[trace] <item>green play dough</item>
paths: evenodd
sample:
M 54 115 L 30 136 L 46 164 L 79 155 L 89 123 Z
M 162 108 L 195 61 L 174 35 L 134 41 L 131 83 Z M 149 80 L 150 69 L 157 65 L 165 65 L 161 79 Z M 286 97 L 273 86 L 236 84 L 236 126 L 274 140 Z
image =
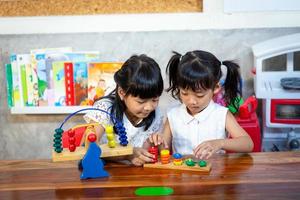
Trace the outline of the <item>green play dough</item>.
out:
M 140 188 L 139 188 L 135 190 L 135 194 L 139 196 L 164 196 L 173 194 L 173 192 L 174 192 L 172 188 L 166 187 L 142 187 Z

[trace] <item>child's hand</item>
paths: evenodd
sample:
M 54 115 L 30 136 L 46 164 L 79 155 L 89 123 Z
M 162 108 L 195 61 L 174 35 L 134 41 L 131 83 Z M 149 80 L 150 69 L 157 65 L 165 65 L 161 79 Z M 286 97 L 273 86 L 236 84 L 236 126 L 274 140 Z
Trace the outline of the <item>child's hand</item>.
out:
M 130 158 L 131 163 L 136 166 L 142 166 L 144 163 L 149 162 L 153 162 L 154 155 L 150 153 L 146 150 L 142 148 L 135 147 L 134 149 L 133 147 L 133 154 Z
M 150 134 L 149 139 L 148 137 L 150 143 L 155 145 L 156 146 L 163 144 L 165 146 L 163 147 L 167 149 L 169 148 L 167 143 L 164 139 L 162 135 L 157 133 L 155 133 L 151 135 Z
M 194 150 L 194 154 L 196 158 L 203 159 L 207 159 L 211 157 L 214 153 L 221 149 L 222 149 L 224 140 L 220 139 L 216 140 L 212 140 L 206 141 L 197 146 Z

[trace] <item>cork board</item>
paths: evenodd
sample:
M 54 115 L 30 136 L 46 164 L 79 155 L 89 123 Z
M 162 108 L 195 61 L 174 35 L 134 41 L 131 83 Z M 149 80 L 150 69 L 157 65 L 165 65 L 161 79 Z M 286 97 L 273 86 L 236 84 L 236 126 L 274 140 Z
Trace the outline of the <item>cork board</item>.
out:
M 202 12 L 202 4 L 203 0 L 0 0 L 0 16 L 4 17 L 19 16 L 50 16 L 73 15 L 83 15 L 106 14 L 113 14 L 136 13 L 167 13 L 190 12 Z

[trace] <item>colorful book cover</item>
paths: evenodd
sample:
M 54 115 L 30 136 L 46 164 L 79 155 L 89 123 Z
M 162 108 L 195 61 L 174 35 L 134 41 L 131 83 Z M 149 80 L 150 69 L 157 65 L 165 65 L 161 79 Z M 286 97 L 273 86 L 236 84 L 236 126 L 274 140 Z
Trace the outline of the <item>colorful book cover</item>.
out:
M 99 61 L 100 57 L 99 52 L 97 51 L 88 51 L 84 52 L 85 51 L 81 52 L 77 52 L 65 53 L 65 60 L 72 62 L 94 62 Z
M 49 53 L 51 54 L 46 54 L 46 65 L 47 83 L 48 83 L 47 88 L 48 105 L 51 106 L 55 106 L 55 96 L 54 85 L 54 81 L 55 77 L 53 75 L 53 63 L 56 62 L 62 62 L 66 60 L 64 53 Z
M 21 84 L 20 75 L 20 71 L 18 67 L 17 60 L 17 56 L 14 54 L 13 53 L 10 57 L 10 60 L 12 69 L 13 87 L 13 91 L 14 107 L 23 107 L 24 105 L 23 100 L 23 96 L 21 94 Z
M 41 106 L 46 106 L 48 105 L 47 98 L 47 78 L 46 71 L 45 54 L 43 53 L 38 53 L 34 54 L 31 54 L 32 69 L 37 72 L 38 84 L 38 105 Z
M 62 61 L 56 61 L 52 63 L 53 77 L 54 81 L 54 98 L 55 106 L 65 106 L 66 104 L 65 100 L 66 96 L 65 85 L 65 77 L 64 66 L 64 62 Z
M 17 64 L 19 72 L 19 77 L 20 83 L 19 81 L 20 87 L 20 93 L 23 106 L 28 106 L 28 93 L 26 75 L 26 67 L 27 69 L 29 64 L 30 66 L 30 55 L 28 54 L 17 54 Z M 29 99 L 29 101 L 32 101 L 32 96 L 30 96 Z
M 89 63 L 88 68 L 88 99 L 90 100 L 91 104 L 93 104 L 95 100 L 96 100 L 103 96 L 107 95 L 115 89 L 116 85 L 113 77 L 115 72 L 120 69 L 123 63 L 115 62 L 108 62 L 104 63 Z
M 85 62 L 75 62 L 74 64 L 73 62 L 74 81 L 74 87 L 75 101 L 75 105 L 87 105 L 88 95 L 87 89 L 88 85 L 88 76 L 87 63 Z
M 37 49 L 31 50 L 33 69 L 37 70 L 38 82 L 39 106 L 48 106 L 48 96 L 49 98 L 51 103 L 49 104 L 54 105 L 53 90 L 51 90 L 51 86 L 53 87 L 53 81 L 52 81 L 52 85 L 49 85 L 50 84 L 50 80 L 52 80 L 52 65 L 53 60 L 50 58 L 57 57 L 54 55 L 59 54 L 61 55 L 67 52 L 72 52 L 72 48 L 70 47 L 63 47 L 61 48 L 51 48 Z M 46 65 L 46 59 L 48 56 L 48 61 Z M 50 91 L 47 90 L 50 88 Z
M 33 70 L 33 66 L 31 63 L 31 55 L 27 54 L 23 54 L 23 55 L 20 62 L 21 67 L 24 67 L 25 65 L 25 70 L 26 84 L 27 96 L 27 100 L 25 103 L 26 106 L 38 106 L 38 81 L 37 72 L 34 68 Z M 22 91 L 25 92 L 26 92 L 26 91 Z
M 66 103 L 67 106 L 74 106 L 75 104 L 74 87 L 73 64 L 72 62 L 65 62 L 64 65 L 65 79 Z
M 6 80 L 7 96 L 7 101 L 8 107 L 12 108 L 14 104 L 13 97 L 13 81 L 12 72 L 12 68 L 11 64 L 6 64 L 5 66 L 6 76 Z

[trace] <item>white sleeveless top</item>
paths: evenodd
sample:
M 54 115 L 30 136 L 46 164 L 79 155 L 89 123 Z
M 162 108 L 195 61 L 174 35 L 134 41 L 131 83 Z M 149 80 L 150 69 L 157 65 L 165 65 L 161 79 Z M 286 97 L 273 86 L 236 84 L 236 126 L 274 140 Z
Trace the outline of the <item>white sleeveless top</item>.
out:
M 134 147 L 142 147 L 143 144 L 149 136 L 153 133 L 161 131 L 163 123 L 163 117 L 161 113 L 158 108 L 155 111 L 155 117 L 152 123 L 148 129 L 146 131 L 144 130 L 145 126 L 137 127 L 133 126 L 131 122 L 130 122 L 125 114 L 123 116 L 123 123 L 126 130 L 127 135 L 129 144 L 130 144 Z M 84 115 L 84 118 L 87 123 L 89 123 L 92 121 L 97 122 L 103 125 L 112 125 L 112 122 L 109 115 L 100 111 L 93 110 L 88 112 L 88 113 Z M 107 99 L 101 99 L 95 103 L 93 107 L 96 108 L 104 110 L 110 113 L 112 104 L 111 100 Z M 101 139 L 100 142 L 102 144 L 109 142 L 107 140 L 106 134 L 104 134 Z M 116 135 L 116 141 L 119 142 L 118 137 L 118 135 Z
M 225 130 L 226 117 L 228 109 L 215 103 L 212 100 L 207 107 L 202 111 L 194 116 L 192 116 L 188 113 L 185 105 L 183 104 L 178 105 L 167 112 L 167 115 L 171 130 L 172 134 L 172 139 L 173 153 L 179 153 L 184 155 L 189 154 L 193 154 L 193 149 L 203 142 L 208 140 L 217 139 L 222 139 L 226 138 L 226 128 Z

